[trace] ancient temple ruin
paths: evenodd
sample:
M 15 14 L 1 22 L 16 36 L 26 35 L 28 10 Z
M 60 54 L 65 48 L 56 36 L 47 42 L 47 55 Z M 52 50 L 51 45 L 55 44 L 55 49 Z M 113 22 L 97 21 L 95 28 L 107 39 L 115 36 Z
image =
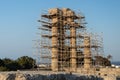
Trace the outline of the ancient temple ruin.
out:
M 95 63 L 92 59 L 96 58 L 94 57 L 102 54 L 102 37 L 97 35 L 97 38 L 95 34 L 88 32 L 87 32 L 85 24 L 86 24 L 84 16 L 78 12 L 72 10 L 68 8 L 52 8 L 54 9 L 49 9 L 45 14 L 44 12 L 41 16 L 41 19 L 37 21 L 41 22 L 41 26 L 39 28 L 41 33 L 40 34 L 40 38 L 41 38 L 39 43 L 40 49 L 39 47 L 40 52 L 39 53 L 42 60 L 47 63 L 49 62 L 51 66 L 52 71 L 76 71 L 78 67 L 79 68 L 81 67 L 87 70 L 95 66 Z

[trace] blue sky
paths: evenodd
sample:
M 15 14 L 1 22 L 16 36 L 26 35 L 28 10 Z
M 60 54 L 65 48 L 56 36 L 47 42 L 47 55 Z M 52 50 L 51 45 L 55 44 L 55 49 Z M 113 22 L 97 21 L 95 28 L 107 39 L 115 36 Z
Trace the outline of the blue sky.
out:
M 113 60 L 116 61 L 120 61 L 120 17 L 120 0 L 1 0 L 0 3 L 0 58 L 4 58 L 7 57 L 15 59 L 19 57 L 24 55 L 33 56 L 33 41 L 36 37 L 36 33 L 38 32 L 37 28 L 40 24 L 36 21 L 39 19 L 40 19 L 40 15 L 44 9 L 46 10 L 50 8 L 58 7 L 63 8 L 63 7 L 68 8 L 74 9 L 75 10 L 79 10 L 86 16 L 87 28 L 92 28 L 93 30 L 91 31 L 95 32 L 99 32 L 97 33 L 103 32 L 104 44 L 104 54 L 106 55 L 110 54 L 113 55 Z

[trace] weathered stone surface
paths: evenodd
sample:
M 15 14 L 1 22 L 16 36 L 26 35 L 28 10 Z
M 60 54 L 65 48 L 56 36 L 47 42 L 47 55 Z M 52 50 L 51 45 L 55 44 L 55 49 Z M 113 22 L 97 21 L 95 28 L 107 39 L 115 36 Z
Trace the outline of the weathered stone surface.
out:
M 86 75 L 80 75 L 80 73 L 71 73 L 73 74 L 68 73 L 60 72 L 62 73 L 57 72 L 53 72 L 45 71 L 41 72 L 43 71 L 22 71 L 18 72 L 0 72 L 0 80 L 119 80 L 120 78 L 116 78 L 115 74 L 114 76 L 112 75 L 102 76 L 88 75 L 90 76 Z
M 28 77 L 24 74 L 16 74 L 16 76 L 15 80 L 27 80 L 26 77 Z
M 15 80 L 15 74 L 11 74 L 4 73 L 0 74 L 0 80 Z
M 102 80 L 104 79 L 92 76 L 80 76 L 68 74 L 50 74 L 46 75 L 36 74 L 22 73 L 0 73 L 0 80 L 96 80 L 97 79 Z

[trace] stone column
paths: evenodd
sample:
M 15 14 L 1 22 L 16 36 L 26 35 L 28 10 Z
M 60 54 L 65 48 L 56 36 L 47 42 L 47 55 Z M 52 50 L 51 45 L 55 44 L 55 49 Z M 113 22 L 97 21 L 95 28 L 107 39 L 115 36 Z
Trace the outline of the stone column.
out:
M 52 65 L 51 66 L 53 71 L 58 71 L 58 50 L 57 45 L 58 41 L 57 36 L 55 36 L 57 33 L 57 27 L 52 27 Z
M 76 71 L 77 66 L 76 65 L 76 31 L 75 27 L 71 27 L 70 32 L 71 30 L 71 67 L 72 71 Z
M 76 71 L 77 66 L 76 62 L 77 64 L 76 59 L 76 29 L 74 25 L 74 18 L 73 18 L 75 14 L 74 13 L 73 11 L 69 10 L 67 12 L 67 17 L 68 15 L 67 21 L 70 27 L 70 32 L 71 40 L 70 38 L 71 46 L 71 50 L 70 54 L 71 52 L 70 57 L 70 62 L 71 64 L 70 63 L 71 67 L 71 71 Z
M 85 36 L 84 39 L 84 68 L 86 69 L 90 69 L 91 67 L 91 57 L 90 44 L 90 36 Z
M 55 25 L 58 21 L 58 20 L 57 16 L 59 11 L 56 7 L 55 9 L 50 9 L 49 11 L 50 15 L 54 15 L 54 17 L 51 16 L 52 28 L 52 60 L 51 63 L 52 61 L 51 66 L 52 71 L 58 71 L 58 27 L 59 26 Z

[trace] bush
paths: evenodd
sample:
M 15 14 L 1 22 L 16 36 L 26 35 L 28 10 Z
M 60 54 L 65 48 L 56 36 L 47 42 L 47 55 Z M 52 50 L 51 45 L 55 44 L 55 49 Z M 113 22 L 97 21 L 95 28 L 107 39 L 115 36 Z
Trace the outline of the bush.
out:
M 0 71 L 8 71 L 9 69 L 7 67 L 1 66 L 0 67 Z
M 96 56 L 96 58 L 95 63 L 96 63 L 102 66 L 111 66 L 111 62 L 105 57 L 100 56 Z
M 15 61 L 12 62 L 5 66 L 10 70 L 15 71 L 19 69 L 20 69 L 20 65 Z
M 8 58 L 0 59 L 0 71 L 15 71 L 19 69 L 29 69 L 33 68 L 36 63 L 34 59 L 30 57 L 26 56 L 24 56 L 17 59 L 18 60 L 13 60 Z
M 29 69 L 33 68 L 35 64 L 35 60 L 33 58 L 26 56 L 25 56 L 18 58 L 17 61 L 20 66 L 21 66 L 21 69 Z
M 0 59 L 0 66 L 4 66 L 4 63 L 2 59 Z
M 8 59 L 10 58 L 5 58 L 4 60 L 3 58 L 4 66 L 2 67 L 5 67 L 10 70 L 15 71 L 20 68 L 20 65 L 14 60 Z

